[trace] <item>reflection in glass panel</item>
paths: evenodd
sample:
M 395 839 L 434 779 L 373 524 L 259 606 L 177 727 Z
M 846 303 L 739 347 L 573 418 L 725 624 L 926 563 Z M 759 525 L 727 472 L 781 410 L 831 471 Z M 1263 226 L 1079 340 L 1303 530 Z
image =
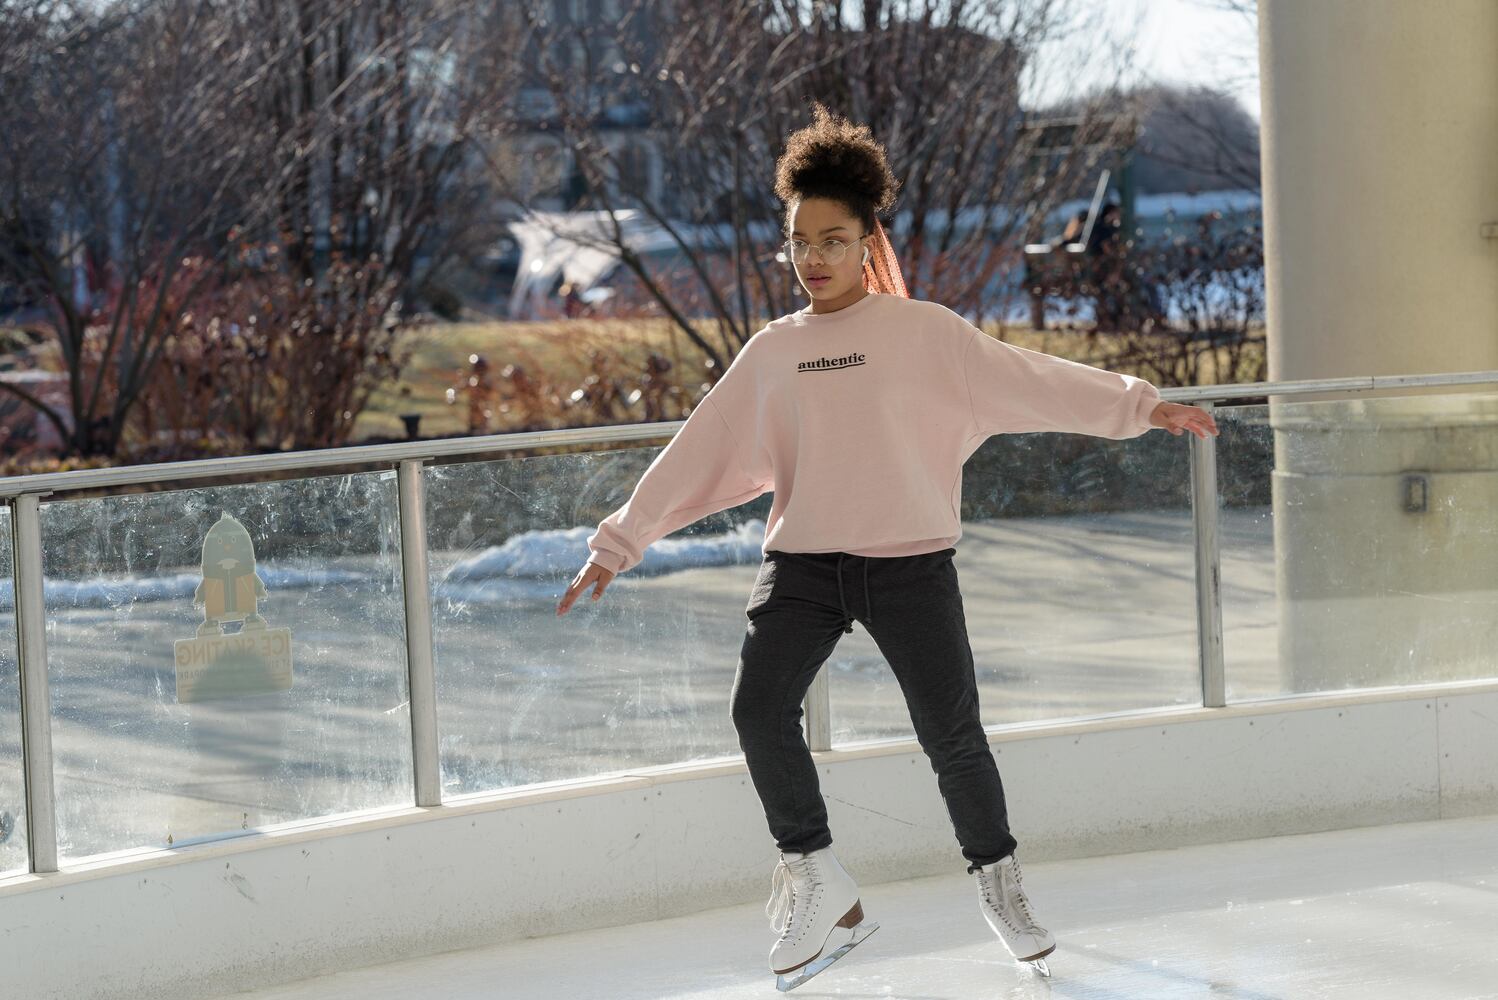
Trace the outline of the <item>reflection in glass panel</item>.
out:
M 13 580 L 12 517 L 10 506 L 0 506 L 0 875 L 27 871 L 29 867 L 26 833 L 25 785 L 21 749 L 19 668 Z
M 601 519 L 623 504 L 660 447 L 430 467 L 426 472 L 429 552 L 444 797 L 534 783 L 590 776 L 647 766 L 740 754 L 727 706 L 747 620 L 744 613 L 758 568 L 769 495 L 698 521 L 648 547 L 643 563 L 614 578 L 598 602 L 586 591 L 565 616 L 555 615 L 557 602 L 588 556 L 586 540 Z
M 1498 495 L 1498 395 L 1468 392 L 1305 401 L 1274 399 L 1271 406 L 1235 408 L 1220 424 L 1219 475 L 1225 512 L 1236 532 L 1225 536 L 1222 574 L 1227 696 L 1234 701 L 1350 688 L 1492 678 L 1498 674 L 1491 652 L 1498 640 L 1498 535 L 1492 517 Z
M 67 859 L 125 849 L 232 835 L 260 826 L 413 802 L 396 477 L 386 472 L 44 503 L 41 509 L 60 857 Z
M 1187 441 L 1160 431 L 1127 442 L 1070 434 L 996 435 L 983 444 L 964 466 L 962 534 L 955 558 L 985 726 L 1200 703 L 1194 580 L 1194 556 Z M 833 738 L 836 743 L 913 736 L 909 710 L 888 666 L 864 630 L 855 625 L 855 634 L 844 636 L 829 663 Z

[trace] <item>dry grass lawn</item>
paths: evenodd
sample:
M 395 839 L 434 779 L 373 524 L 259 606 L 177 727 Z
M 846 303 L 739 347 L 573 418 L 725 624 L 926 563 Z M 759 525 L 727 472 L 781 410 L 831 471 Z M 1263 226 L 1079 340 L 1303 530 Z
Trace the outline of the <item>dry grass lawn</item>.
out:
M 599 350 L 610 360 L 604 367 L 633 375 L 643 371 L 649 352 L 657 351 L 674 362 L 670 376 L 678 385 L 697 385 L 707 381 L 704 374 L 705 354 L 672 324 L 664 320 L 575 320 L 559 321 L 436 324 L 413 328 L 408 334 L 412 357 L 400 380 L 377 391 L 356 426 L 356 438 L 405 436 L 400 413 L 422 413 L 421 434 L 428 437 L 466 432 L 466 407 L 461 393 L 456 404 L 446 402 L 446 389 L 460 385 L 468 373 L 468 357 L 475 353 L 484 356 L 497 383 L 507 364 L 520 364 L 532 373 L 542 373 L 554 383 L 560 397 L 578 388 L 593 369 L 592 353 Z M 1012 324 L 1005 327 L 1004 340 L 1015 345 L 1110 368 L 1109 358 L 1095 356 L 1110 345 L 1109 337 L 1090 343 L 1083 333 L 1060 330 L 1037 331 Z M 721 344 L 722 338 L 709 322 L 699 327 L 705 338 Z M 723 347 L 725 359 L 732 352 Z

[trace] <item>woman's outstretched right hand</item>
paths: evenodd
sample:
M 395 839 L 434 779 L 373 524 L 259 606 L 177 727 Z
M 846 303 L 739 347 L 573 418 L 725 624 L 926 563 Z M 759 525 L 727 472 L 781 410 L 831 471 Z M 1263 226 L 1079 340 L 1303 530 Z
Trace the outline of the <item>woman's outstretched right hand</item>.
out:
M 559 602 L 556 613 L 559 617 L 567 612 L 580 594 L 586 589 L 589 584 L 598 581 L 592 596 L 593 601 L 598 599 L 616 574 L 594 562 L 587 562 L 574 578 Z

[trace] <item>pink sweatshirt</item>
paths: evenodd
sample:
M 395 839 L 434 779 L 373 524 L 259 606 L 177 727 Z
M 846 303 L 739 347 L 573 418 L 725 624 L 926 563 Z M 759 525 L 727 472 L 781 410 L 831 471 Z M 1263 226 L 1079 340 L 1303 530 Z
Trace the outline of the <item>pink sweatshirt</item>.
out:
M 994 434 L 1052 431 L 1125 439 L 1144 434 L 1160 395 L 1150 382 L 996 341 L 940 303 L 872 292 L 848 307 L 820 315 L 803 309 L 773 321 L 754 334 L 638 481 L 630 498 L 587 538 L 591 561 L 619 574 L 639 564 L 649 544 L 703 517 L 774 491 L 761 552 L 773 549 L 893 557 L 952 547 L 961 536 L 960 503 L 963 463 L 986 439 Z

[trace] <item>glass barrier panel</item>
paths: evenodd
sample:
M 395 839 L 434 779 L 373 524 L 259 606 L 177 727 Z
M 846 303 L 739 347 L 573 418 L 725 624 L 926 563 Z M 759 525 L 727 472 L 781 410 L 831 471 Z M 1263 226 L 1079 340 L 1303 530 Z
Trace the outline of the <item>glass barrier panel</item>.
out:
M 428 467 L 425 472 L 442 781 L 446 797 L 532 784 L 611 774 L 635 768 L 740 754 L 728 701 L 747 620 L 744 613 L 759 564 L 769 494 L 730 510 L 708 516 L 649 546 L 642 563 L 615 577 L 596 603 L 587 590 L 564 616 L 556 616 L 556 604 L 589 555 L 585 541 L 601 520 L 624 503 L 660 446 Z
M 1197 645 L 1193 532 L 1186 437 L 1153 431 L 1125 442 L 1075 434 L 1006 434 L 990 437 L 966 463 L 963 482 L 963 533 L 954 556 L 985 727 L 1201 703 Z M 888 664 L 864 629 L 856 625 L 828 660 L 833 739 L 836 744 L 914 736 L 908 706 Z
M 1498 641 L 1498 537 L 1493 511 L 1498 508 L 1498 396 L 1488 392 L 1442 393 L 1308 401 L 1274 398 L 1269 404 L 1222 410 L 1218 474 L 1224 524 L 1222 582 L 1226 682 L 1229 701 L 1241 701 L 1356 688 L 1498 678 L 1493 651 Z
M 1275 591 L 1273 521 L 1271 514 L 1271 477 L 1266 474 L 1273 461 L 1273 441 L 1267 430 L 1265 405 L 1219 406 L 1213 411 L 1220 433 L 1217 441 L 1218 531 L 1225 682 L 1228 701 L 1253 700 L 1278 693 L 1277 631 L 1271 597 Z
M 9 506 L 0 505 L 0 876 L 30 871 L 24 776 L 21 739 L 19 670 L 12 541 L 12 512 Z
M 389 471 L 45 503 L 41 509 L 60 860 L 232 836 L 264 826 L 412 804 L 413 796 L 396 473 Z

